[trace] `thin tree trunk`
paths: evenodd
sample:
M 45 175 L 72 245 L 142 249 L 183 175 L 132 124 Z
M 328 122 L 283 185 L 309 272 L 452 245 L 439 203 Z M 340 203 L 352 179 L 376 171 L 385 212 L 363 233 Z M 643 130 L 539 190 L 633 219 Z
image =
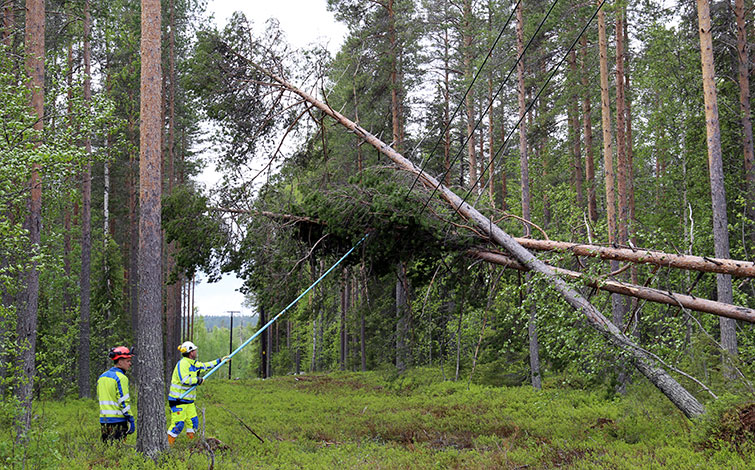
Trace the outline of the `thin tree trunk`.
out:
M 616 126 L 618 189 L 618 212 L 617 216 L 618 234 L 618 243 L 625 246 L 628 241 L 628 230 L 630 214 L 628 196 L 629 165 L 627 161 L 626 146 L 626 112 L 624 66 L 624 31 L 623 10 L 620 6 L 616 12 L 616 102 L 617 122 Z M 613 323 L 619 328 L 623 330 L 629 305 L 628 299 L 612 297 L 614 308 Z M 617 392 L 625 394 L 628 378 L 624 364 L 618 363 L 618 383 Z M 622 274 L 622 278 L 627 277 Z
M 25 441 L 31 425 L 32 397 L 34 382 L 39 290 L 39 275 L 36 262 L 32 261 L 26 274 L 26 284 L 22 302 L 18 309 L 18 317 L 16 327 L 18 343 L 20 347 L 19 357 L 21 374 L 15 387 L 16 396 L 21 405 L 21 413 L 17 421 L 17 442 Z M 30 107 L 37 120 L 34 125 L 34 129 L 41 134 L 43 127 L 44 108 L 45 6 L 44 0 L 26 0 L 26 26 L 25 31 L 26 69 L 30 79 L 31 98 Z M 36 163 L 32 166 L 30 182 L 29 214 L 25 224 L 29 232 L 29 248 L 31 253 L 39 253 L 41 238 L 41 212 L 42 198 L 41 183 L 39 173 L 40 165 Z
M 737 29 L 737 45 L 740 112 L 742 125 L 745 181 L 745 213 L 749 221 L 749 233 L 750 243 L 755 245 L 755 157 L 753 149 L 753 136 L 750 105 L 749 74 L 749 45 L 747 41 L 746 14 L 744 0 L 735 0 L 735 10 Z
M 410 310 L 408 303 L 408 281 L 406 277 L 406 266 L 404 262 L 400 262 L 397 268 L 396 293 L 396 313 L 397 317 L 396 330 L 396 366 L 399 372 L 405 371 L 409 364 L 409 352 L 408 338 Z
M 493 74 L 491 69 L 488 75 L 488 147 L 488 184 L 490 204 L 491 208 L 496 208 L 494 179 L 495 174 L 494 157 L 495 157 L 494 148 L 493 101 Z M 493 35 L 492 20 L 492 5 L 490 1 L 488 3 L 488 30 L 489 34 Z
M 364 372 L 367 370 L 366 359 L 366 310 L 365 306 L 369 308 L 368 288 L 364 265 L 361 267 L 362 281 L 362 293 L 361 300 L 362 300 L 360 324 L 360 361 L 361 371 Z
M 167 119 L 168 129 L 166 143 L 167 154 L 166 158 L 168 170 L 167 175 L 167 191 L 169 195 L 173 193 L 176 183 L 175 129 L 176 125 L 175 100 L 176 93 L 175 46 L 175 7 L 174 0 L 169 0 L 168 8 L 169 18 L 168 44 L 169 48 L 168 52 L 167 97 Z M 164 370 L 166 379 L 166 383 L 170 383 L 173 365 L 181 358 L 176 346 L 180 343 L 179 325 L 181 320 L 177 320 L 180 310 L 180 295 L 176 295 L 176 290 L 180 287 L 180 283 L 174 282 L 166 285 L 166 345 L 165 349 L 166 357 Z M 176 263 L 175 258 L 178 248 L 175 241 L 167 244 L 165 280 L 175 272 Z
M 345 269 L 342 272 L 339 291 L 340 295 L 340 322 L 339 348 L 340 352 L 339 361 L 339 367 L 341 371 L 344 371 L 347 357 L 347 335 L 346 324 L 348 297 L 348 275 Z
M 270 329 L 265 329 L 260 335 L 260 357 L 259 376 L 264 379 L 268 377 L 268 368 L 267 364 L 268 360 L 269 345 L 268 338 Z M 264 305 L 260 305 L 260 318 L 258 324 L 260 326 L 265 325 L 269 321 L 266 315 Z
M 635 344 L 611 323 L 577 291 L 560 279 L 553 270 L 535 257 L 489 219 L 465 202 L 451 190 L 441 184 L 433 177 L 419 170 L 407 159 L 374 136 L 325 104 L 291 85 L 281 78 L 250 62 L 250 64 L 336 120 L 345 127 L 361 136 L 369 143 L 403 169 L 415 175 L 419 175 L 423 183 L 430 187 L 437 187 L 440 195 L 449 205 L 459 209 L 460 213 L 484 233 L 488 235 L 493 242 L 504 248 L 518 261 L 530 269 L 542 274 L 549 285 L 558 291 L 571 306 L 583 314 L 591 326 L 613 345 L 627 352 L 634 366 L 688 417 L 693 418 L 706 413 L 703 405 L 662 368 L 657 358 Z
M 318 346 L 317 327 L 318 323 L 317 316 L 319 310 L 318 289 L 315 289 L 309 298 L 311 310 L 313 314 L 312 329 L 312 347 L 310 365 L 310 370 L 314 373 L 317 369 Z M 313 285 L 317 278 L 315 256 L 310 256 L 309 261 L 311 281 Z
M 161 188 L 162 184 L 161 157 L 161 75 L 161 9 L 159 0 L 142 0 L 141 33 L 140 173 L 139 196 L 139 280 L 137 342 L 138 353 L 136 367 L 139 397 L 139 426 L 137 438 L 137 448 L 142 454 L 155 458 L 167 448 L 165 409 L 164 399 L 163 350 L 161 280 Z
M 606 210 L 608 230 L 608 238 L 609 244 L 614 245 L 617 241 L 617 230 L 616 197 L 615 190 L 616 184 L 613 157 L 612 139 L 610 113 L 610 102 L 608 78 L 608 56 L 605 17 L 602 7 L 598 14 L 600 66 L 601 101 L 603 146 L 606 195 Z M 623 299 L 617 295 L 611 295 L 613 324 L 619 329 L 623 329 L 624 303 Z M 615 261 L 610 261 L 611 272 L 619 270 L 619 264 Z
M 3 27 L 1 37 L 2 42 L 9 48 L 13 47 L 12 46 L 12 35 L 15 21 L 13 8 L 14 6 L 13 1 L 8 1 L 5 5 L 3 10 Z
M 598 221 L 594 160 L 592 142 L 592 133 L 590 87 L 588 70 L 587 65 L 587 38 L 584 34 L 580 40 L 582 57 L 581 66 L 582 92 L 583 94 L 582 106 L 585 152 L 585 162 L 586 182 L 588 190 L 587 200 L 588 212 L 590 220 L 594 223 Z
M 627 179 L 627 183 L 629 214 L 629 224 L 628 233 L 629 239 L 635 247 L 638 242 L 635 235 L 636 218 L 635 213 L 634 178 L 633 157 L 633 148 L 631 104 L 632 100 L 630 82 L 630 68 L 629 64 L 630 52 L 627 13 L 626 15 L 626 5 L 623 9 L 624 41 L 624 62 L 625 68 L 624 72 L 625 84 L 624 90 L 626 118 L 626 133 L 625 137 L 626 143 Z M 629 305 L 629 310 L 634 313 L 635 326 L 640 323 L 640 317 L 641 313 L 637 307 L 636 298 Z M 639 275 L 637 267 L 633 266 L 630 270 L 632 283 L 639 284 Z
M 717 258 L 729 258 L 729 240 L 723 166 L 715 78 L 715 71 L 711 31 L 710 8 L 709 0 L 697 0 L 702 64 L 702 68 L 706 123 L 706 127 L 713 215 L 714 252 Z M 725 350 L 735 359 L 738 355 L 736 331 L 736 321 L 728 318 L 720 318 L 721 342 Z M 733 303 L 731 276 L 720 274 L 717 278 L 717 294 L 719 302 Z M 727 378 L 734 379 L 734 371 L 728 366 L 729 362 L 728 358 L 724 358 L 725 369 Z
M 517 4 L 517 26 L 516 30 L 517 34 L 517 51 L 518 55 L 522 59 L 517 63 L 519 119 L 520 119 L 519 128 L 520 173 L 521 185 L 522 211 L 522 217 L 527 221 L 531 220 L 530 209 L 530 200 L 529 171 L 527 149 L 527 130 L 526 121 L 524 118 L 526 110 L 525 96 L 524 69 L 524 61 L 523 54 L 524 48 L 522 3 Z M 525 228 L 526 235 L 530 233 L 528 224 Z
M 577 66 L 576 53 L 573 49 L 568 56 L 570 72 L 573 80 L 575 83 L 574 90 L 571 96 L 569 108 L 569 128 L 571 137 L 573 164 L 573 172 L 574 184 L 576 192 L 576 199 L 577 207 L 584 211 L 583 175 L 580 139 L 581 135 L 580 131 L 579 114 L 579 87 L 576 86 L 577 74 Z
M 79 346 L 78 357 L 79 368 L 78 378 L 79 398 L 91 398 L 90 381 L 90 315 L 91 281 L 91 164 L 89 160 L 91 153 L 91 142 L 90 135 L 85 135 L 85 152 L 87 156 L 87 161 L 83 176 L 82 195 L 81 263 L 80 290 Z M 91 100 L 91 80 L 90 27 L 91 21 L 89 9 L 89 0 L 84 1 L 84 22 L 83 26 L 84 42 L 83 52 L 84 64 L 84 105 L 88 110 Z
M 608 226 L 608 232 L 609 244 L 616 243 L 615 184 L 611 128 L 610 113 L 610 103 L 608 77 L 608 59 L 605 16 L 603 9 L 600 9 L 598 15 L 600 70 L 603 146 L 606 194 L 606 207 Z
M 450 65 L 449 42 L 448 29 L 444 29 L 444 87 L 443 91 L 444 101 L 444 157 L 445 175 L 444 182 L 449 186 L 451 177 L 450 172 L 451 167 L 450 158 L 451 141 L 450 120 Z
M 394 148 L 398 151 L 402 151 L 402 140 L 403 132 L 401 120 L 401 102 L 398 63 L 398 56 L 399 52 L 398 47 L 394 6 L 394 0 L 388 0 L 386 5 L 389 20 L 388 25 L 388 33 L 390 45 L 390 59 L 391 67 L 390 74 L 392 126 L 393 140 Z
M 471 91 L 466 96 L 465 103 L 467 118 L 467 146 L 469 166 L 469 187 L 474 190 L 476 188 L 477 172 L 477 165 L 476 148 L 474 132 L 475 112 L 474 107 L 473 94 Z M 472 50 L 473 36 L 471 31 L 472 25 L 472 11 L 471 0 L 464 0 L 462 10 L 462 22 L 463 62 L 465 83 L 471 83 L 472 75 Z
M 458 317 L 458 321 L 456 333 L 456 363 L 454 381 L 458 381 L 460 376 L 460 369 L 461 347 L 461 329 L 464 310 L 465 300 L 465 295 L 466 291 L 462 291 L 461 296 L 461 301 L 459 306 Z
M 524 118 L 526 110 L 525 96 L 526 92 L 524 80 L 524 42 L 523 29 L 524 25 L 522 4 L 518 3 L 516 12 L 517 20 L 516 32 L 517 36 L 517 52 L 521 60 L 517 63 L 518 86 L 519 122 L 520 152 L 520 169 L 522 216 L 526 221 L 531 221 L 530 204 L 529 169 L 527 150 L 527 126 Z M 531 370 L 531 376 L 532 384 L 535 389 L 540 389 L 539 349 L 536 326 L 536 306 L 532 302 L 528 322 L 529 355 Z M 530 233 L 529 225 L 525 225 L 525 236 Z M 529 273 L 527 277 L 528 285 L 530 278 Z
M 129 156 L 128 179 L 129 232 L 128 269 L 128 292 L 129 314 L 132 332 L 136 332 L 138 323 L 138 295 L 139 273 L 138 257 L 139 237 L 137 194 L 137 157 L 134 150 L 129 150 Z

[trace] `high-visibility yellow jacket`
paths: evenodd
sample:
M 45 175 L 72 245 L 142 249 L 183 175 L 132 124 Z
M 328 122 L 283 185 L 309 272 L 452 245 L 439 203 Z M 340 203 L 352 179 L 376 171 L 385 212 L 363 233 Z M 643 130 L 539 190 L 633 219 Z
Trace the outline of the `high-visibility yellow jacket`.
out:
M 98 379 L 97 384 L 97 391 L 100 409 L 100 423 L 114 423 L 127 421 L 131 415 L 129 388 L 129 381 L 123 370 L 117 367 L 113 367 L 101 375 Z
M 186 403 L 193 403 L 196 398 L 196 389 L 193 390 L 183 398 L 180 398 L 182 394 L 199 383 L 199 372 L 211 369 L 220 363 L 221 359 L 219 358 L 211 362 L 200 362 L 183 356 L 176 365 L 173 372 L 169 395 L 169 400 L 176 400 Z

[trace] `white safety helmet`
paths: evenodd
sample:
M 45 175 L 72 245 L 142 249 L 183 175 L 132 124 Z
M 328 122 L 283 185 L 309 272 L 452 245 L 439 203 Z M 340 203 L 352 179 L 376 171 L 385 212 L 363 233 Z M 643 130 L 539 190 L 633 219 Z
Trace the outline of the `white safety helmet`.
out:
M 187 354 L 193 351 L 198 349 L 198 348 L 193 342 L 189 341 L 184 341 L 178 348 L 179 351 L 183 354 Z

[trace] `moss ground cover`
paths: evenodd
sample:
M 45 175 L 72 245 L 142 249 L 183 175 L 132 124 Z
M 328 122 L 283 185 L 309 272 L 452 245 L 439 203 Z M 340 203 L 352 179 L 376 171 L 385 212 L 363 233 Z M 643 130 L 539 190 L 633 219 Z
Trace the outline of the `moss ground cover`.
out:
M 42 401 L 35 411 L 35 431 L 26 447 L 15 446 L 8 425 L 0 440 L 0 467 L 14 468 L 135 469 L 205 469 L 214 461 L 214 469 L 262 468 L 296 468 L 319 469 L 353 468 L 376 469 L 429 468 L 531 469 L 548 468 L 592 469 L 688 469 L 755 469 L 755 446 L 750 435 L 733 445 L 708 437 L 716 435 L 716 423 L 690 423 L 657 392 L 639 379 L 624 398 L 607 397 L 605 392 L 552 388 L 537 392 L 528 387 L 492 387 L 440 381 L 438 371 L 419 369 L 399 378 L 376 372 L 292 376 L 263 380 L 236 381 L 210 380 L 199 392 L 198 410 L 204 408 L 205 434 L 211 451 L 182 435 L 172 449 L 155 463 L 135 453 L 135 437 L 130 435 L 125 445 L 101 445 L 95 400 Z M 266 441 L 260 442 L 246 426 Z

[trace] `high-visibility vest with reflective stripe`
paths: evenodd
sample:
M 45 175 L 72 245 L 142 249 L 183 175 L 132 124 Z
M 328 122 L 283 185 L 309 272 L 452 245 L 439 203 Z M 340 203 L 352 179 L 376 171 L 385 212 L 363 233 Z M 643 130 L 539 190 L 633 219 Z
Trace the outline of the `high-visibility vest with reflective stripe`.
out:
M 220 358 L 214 361 L 203 363 L 183 356 L 176 365 L 173 372 L 169 395 L 169 399 L 178 400 L 188 403 L 192 403 L 196 398 L 196 389 L 193 390 L 183 398 L 180 398 L 182 394 L 198 383 L 199 375 L 199 371 L 209 370 L 221 362 Z
M 98 377 L 97 386 L 97 392 L 100 409 L 100 423 L 113 423 L 126 421 L 131 414 L 129 388 L 129 381 L 123 370 L 117 367 L 113 367 Z

